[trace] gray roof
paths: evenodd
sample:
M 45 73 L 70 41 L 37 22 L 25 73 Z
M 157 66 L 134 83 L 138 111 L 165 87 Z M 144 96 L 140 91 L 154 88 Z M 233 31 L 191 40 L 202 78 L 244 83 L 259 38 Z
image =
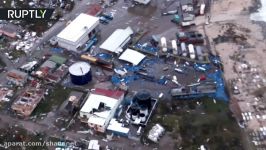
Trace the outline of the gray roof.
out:
M 45 67 L 54 68 L 56 67 L 56 63 L 52 61 L 48 60 L 44 62 L 41 66 L 41 68 Z
M 188 4 L 193 5 L 193 0 L 181 0 L 180 3 L 180 5 L 187 5 Z

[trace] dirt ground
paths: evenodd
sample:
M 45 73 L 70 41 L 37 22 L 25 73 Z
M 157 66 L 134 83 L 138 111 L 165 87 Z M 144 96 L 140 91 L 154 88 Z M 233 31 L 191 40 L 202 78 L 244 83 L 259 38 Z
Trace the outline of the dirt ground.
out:
M 250 20 L 250 13 L 249 8 L 254 7 L 254 0 L 219 0 L 215 1 L 211 9 L 211 23 L 205 26 L 206 30 L 206 34 L 211 42 L 212 46 L 221 57 L 224 64 L 225 76 L 226 80 L 234 78 L 236 74 L 233 73 L 233 61 L 229 57 L 233 55 L 236 51 L 240 49 L 247 52 L 245 56 L 250 63 L 256 65 L 260 68 L 262 68 L 265 74 L 266 68 L 266 54 L 265 56 L 266 48 L 265 50 L 266 45 L 263 33 L 262 28 L 259 24 L 254 22 Z M 220 41 L 215 43 L 214 39 L 220 36 L 225 36 L 225 38 L 229 38 L 231 35 L 231 41 L 222 41 L 226 39 Z M 200 22 L 200 18 L 198 21 Z
M 254 12 L 259 5 L 257 0 L 217 0 L 213 3 L 210 14 L 211 17 L 209 25 L 203 25 L 205 28 L 205 32 L 209 39 L 211 46 L 210 46 L 221 58 L 224 65 L 224 75 L 226 80 L 229 81 L 229 80 L 239 78 L 239 74 L 236 73 L 234 68 L 236 61 L 232 60 L 236 56 L 240 56 L 240 62 L 242 63 L 246 62 L 252 66 L 255 66 L 261 70 L 261 75 L 265 77 L 266 69 L 266 56 L 265 27 L 265 23 L 261 22 L 255 22 L 250 20 L 250 14 Z M 243 92 L 242 97 L 238 96 L 237 98 L 242 100 L 247 104 L 251 98 L 247 98 L 252 94 Z M 197 24 L 205 24 L 205 18 L 197 18 Z M 243 142 L 245 149 L 252 149 L 250 144 L 247 142 Z M 247 135 L 243 135 L 242 139 L 245 140 Z M 252 79 L 246 78 L 247 82 Z M 247 87 L 241 86 L 242 89 Z

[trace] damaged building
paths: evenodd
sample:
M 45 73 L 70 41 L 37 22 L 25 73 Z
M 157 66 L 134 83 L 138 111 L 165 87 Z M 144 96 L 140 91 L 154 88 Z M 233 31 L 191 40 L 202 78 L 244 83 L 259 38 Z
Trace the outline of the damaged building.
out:
M 114 116 L 117 109 L 121 103 L 124 98 L 124 92 L 122 91 L 118 91 L 102 89 L 95 89 L 88 97 L 85 103 L 81 109 L 79 115 L 81 122 L 88 124 L 88 126 L 96 131 L 104 133 L 110 121 Z
M 34 87 L 29 87 L 23 92 L 22 93 L 15 101 L 12 105 L 11 107 L 13 111 L 17 113 L 17 115 L 21 116 L 26 117 L 30 116 L 33 111 L 37 106 L 42 99 L 44 99 L 45 90 L 43 89 L 37 89 Z
M 8 81 L 17 86 L 22 86 L 26 83 L 28 78 L 28 74 L 18 70 L 14 69 L 13 69 L 8 72 L 6 77 Z

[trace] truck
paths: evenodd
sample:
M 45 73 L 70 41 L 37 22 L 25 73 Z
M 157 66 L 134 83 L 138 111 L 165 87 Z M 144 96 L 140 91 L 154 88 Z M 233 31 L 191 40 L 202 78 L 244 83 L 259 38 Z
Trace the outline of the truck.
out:
M 98 42 L 98 39 L 95 37 L 90 40 L 85 44 L 85 47 L 83 51 L 89 51 L 92 47 L 93 46 Z
M 195 57 L 195 50 L 193 45 L 191 44 L 188 45 L 189 54 L 191 59 L 195 59 L 196 55 Z

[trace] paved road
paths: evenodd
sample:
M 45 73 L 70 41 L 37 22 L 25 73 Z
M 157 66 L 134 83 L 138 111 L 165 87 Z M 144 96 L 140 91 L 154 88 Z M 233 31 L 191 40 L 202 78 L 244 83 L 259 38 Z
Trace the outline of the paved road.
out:
M 86 11 L 88 2 L 91 2 L 91 0 L 84 0 L 76 2 L 74 9 L 69 13 L 65 15 L 64 16 L 65 21 L 59 21 L 52 26 L 49 30 L 45 32 L 41 38 L 35 43 L 31 49 L 30 48 L 31 53 L 26 56 L 24 56 L 20 57 L 20 59 L 18 63 L 13 63 L 4 55 L 2 55 L 0 56 L 1 58 L 5 63 L 8 69 L 9 70 L 13 68 L 17 68 L 29 61 L 33 59 L 32 58 L 41 56 L 40 55 L 40 52 L 36 50 L 39 46 L 41 46 L 47 41 L 49 41 L 49 39 L 56 35 L 65 27 L 68 20 L 72 20 L 79 14 Z M 0 79 L 0 83 L 4 83 L 1 81 L 5 81 L 5 73 L 1 73 Z M 42 55 L 46 52 L 42 50 L 41 55 Z
M 54 127 L 48 127 L 48 125 L 46 125 L 35 122 L 14 118 L 7 115 L 0 114 L 0 119 L 1 123 L 0 126 L 1 128 L 5 128 L 12 125 L 17 125 L 21 127 L 34 134 L 43 132 L 52 137 L 61 138 L 64 136 L 67 139 L 73 141 L 81 141 L 81 139 L 91 140 L 92 139 L 98 139 L 101 146 L 104 147 L 107 145 L 116 149 L 125 149 L 144 150 L 148 150 L 153 148 L 145 146 L 143 145 L 139 145 L 138 143 L 138 147 L 135 147 L 134 141 L 129 141 L 128 139 L 122 138 L 117 138 L 117 137 L 112 141 L 107 142 L 103 141 L 102 142 L 102 137 L 98 136 L 93 136 L 89 134 L 80 134 L 73 131 L 60 131 L 58 128 Z
M 59 21 L 52 26 L 48 31 L 46 31 L 37 43 L 35 43 L 31 49 L 31 51 L 33 51 L 37 49 L 37 47 L 41 46 L 43 44 L 51 38 L 56 35 L 66 26 L 66 22 L 69 20 L 70 20 L 74 19 L 77 15 L 86 10 L 87 6 L 86 4 L 89 2 L 91 2 L 91 0 L 83 0 L 81 1 L 77 1 L 74 8 L 71 12 L 67 14 L 62 17 L 67 21 Z

